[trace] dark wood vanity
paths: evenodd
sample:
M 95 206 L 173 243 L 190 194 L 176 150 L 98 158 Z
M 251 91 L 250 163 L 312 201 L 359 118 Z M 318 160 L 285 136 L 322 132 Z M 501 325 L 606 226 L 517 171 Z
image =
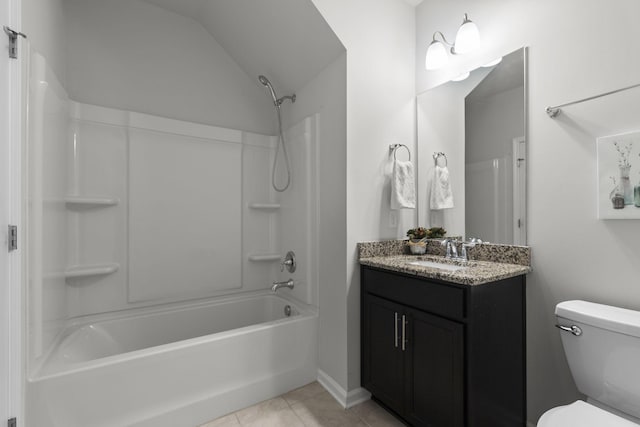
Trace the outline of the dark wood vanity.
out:
M 525 274 L 481 284 L 459 284 L 371 266 L 361 265 L 361 385 L 372 393 L 372 397 L 411 426 L 448 427 L 479 427 L 526 426 L 526 375 Z

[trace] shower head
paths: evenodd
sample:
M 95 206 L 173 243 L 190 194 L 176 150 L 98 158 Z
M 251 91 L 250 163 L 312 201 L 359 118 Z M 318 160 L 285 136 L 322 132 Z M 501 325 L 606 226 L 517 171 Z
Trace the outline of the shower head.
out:
M 270 92 L 273 99 L 274 105 L 279 106 L 278 99 L 272 86 L 269 80 L 263 75 L 259 75 L 259 80 L 262 84 L 268 88 Z

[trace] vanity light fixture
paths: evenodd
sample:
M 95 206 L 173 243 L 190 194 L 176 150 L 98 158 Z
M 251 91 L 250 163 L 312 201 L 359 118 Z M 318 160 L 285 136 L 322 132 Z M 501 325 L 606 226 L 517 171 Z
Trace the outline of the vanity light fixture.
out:
M 455 54 L 464 54 L 469 53 L 477 49 L 480 44 L 480 37 L 478 28 L 475 23 L 468 19 L 467 13 L 465 13 L 463 22 L 458 30 L 452 52 Z
M 458 82 L 462 81 L 466 79 L 470 76 L 470 72 L 465 72 L 451 79 L 451 81 Z
M 448 42 L 442 32 L 438 31 L 434 32 L 432 41 L 427 50 L 425 61 L 425 68 L 428 70 L 435 70 L 443 67 L 448 61 L 448 57 L 445 45 L 449 47 L 451 55 L 465 54 L 477 49 L 480 43 L 480 37 L 478 28 L 474 22 L 469 19 L 465 12 L 463 21 L 456 35 L 454 44 Z M 437 40 L 436 35 L 440 35 L 441 40 Z
M 502 61 L 502 60 L 504 58 L 500 57 L 496 59 L 481 66 L 485 68 L 494 66 L 498 64 Z

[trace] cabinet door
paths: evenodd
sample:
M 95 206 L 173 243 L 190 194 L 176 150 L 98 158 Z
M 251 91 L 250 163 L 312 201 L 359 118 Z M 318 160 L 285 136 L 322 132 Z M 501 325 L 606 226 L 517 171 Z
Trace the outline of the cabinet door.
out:
M 462 324 L 451 321 L 416 310 L 406 309 L 405 342 L 405 375 L 406 375 L 404 416 L 413 426 L 448 427 L 464 426 L 464 394 L 463 349 L 464 328 Z
M 402 411 L 403 379 L 402 353 L 400 344 L 400 323 L 402 316 L 402 306 L 384 299 L 367 294 L 364 300 L 365 304 L 364 353 L 364 385 L 373 395 L 392 409 L 398 412 Z

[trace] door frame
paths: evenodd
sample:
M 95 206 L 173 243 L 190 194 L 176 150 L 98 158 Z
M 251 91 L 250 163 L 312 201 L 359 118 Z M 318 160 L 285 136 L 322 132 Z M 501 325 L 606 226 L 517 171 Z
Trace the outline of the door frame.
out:
M 22 183 L 23 91 L 23 60 L 27 51 L 25 42 L 19 41 L 18 59 L 8 59 L 8 36 L 2 31 L 2 40 L 0 52 L 0 79 L 2 87 L 0 93 L 6 94 L 0 104 L 0 231 L 2 245 L 0 251 L 0 353 L 0 424 L 6 425 L 6 420 L 16 417 L 19 427 L 23 425 L 24 404 L 23 391 L 24 378 L 23 363 L 24 297 L 22 283 L 22 254 L 25 241 L 22 220 Z M 11 28 L 16 31 L 21 31 L 21 0 L 6 0 L 0 7 L 0 24 Z M 9 252 L 7 245 L 8 241 L 8 225 L 16 225 L 18 230 L 18 249 Z

